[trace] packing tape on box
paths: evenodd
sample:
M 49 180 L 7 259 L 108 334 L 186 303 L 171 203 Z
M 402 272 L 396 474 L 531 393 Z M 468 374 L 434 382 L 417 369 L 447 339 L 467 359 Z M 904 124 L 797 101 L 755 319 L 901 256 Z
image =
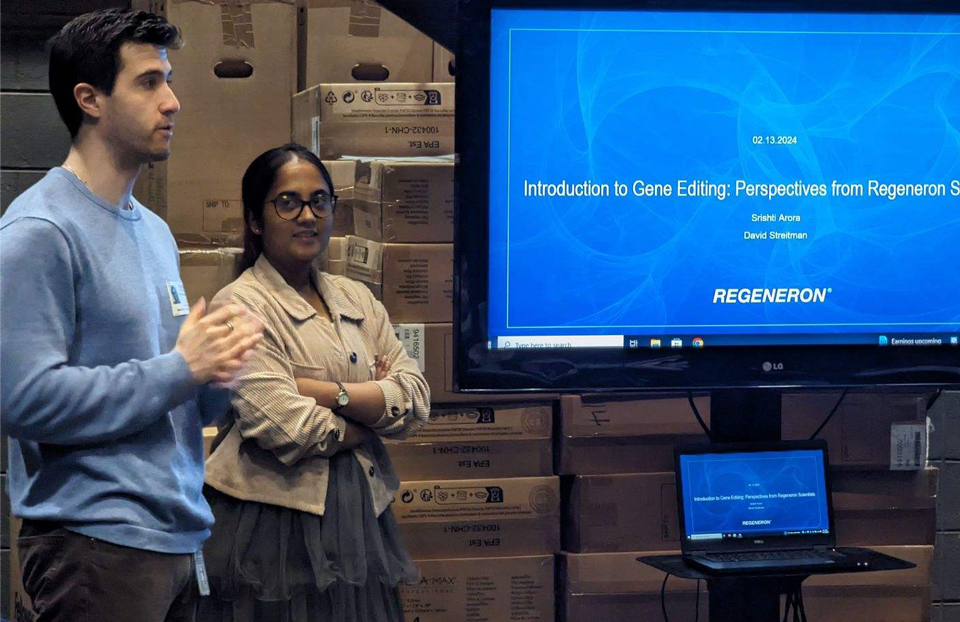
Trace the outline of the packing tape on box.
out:
M 308 0 L 307 6 L 312 9 L 335 8 L 350 8 L 350 14 L 348 22 L 348 36 L 375 38 L 380 36 L 381 15 L 383 10 L 381 6 L 369 0 Z
M 352 6 L 356 0 L 308 0 L 307 3 L 308 8 L 341 8 L 352 7 Z
M 192 2 L 214 6 L 218 5 L 223 6 L 241 6 L 253 4 L 284 4 L 295 5 L 297 0 L 173 0 L 173 4 L 180 4 Z
M 253 15 L 251 8 L 252 4 L 280 4 L 295 5 L 296 0 L 173 0 L 174 4 L 180 4 L 192 2 L 213 6 L 220 5 L 221 13 L 223 45 L 233 47 L 254 48 L 256 43 L 254 34 Z
M 207 266 L 205 267 L 219 266 L 221 259 L 217 248 L 205 249 L 186 247 L 180 249 L 180 258 L 181 268 L 186 267 L 196 267 Z

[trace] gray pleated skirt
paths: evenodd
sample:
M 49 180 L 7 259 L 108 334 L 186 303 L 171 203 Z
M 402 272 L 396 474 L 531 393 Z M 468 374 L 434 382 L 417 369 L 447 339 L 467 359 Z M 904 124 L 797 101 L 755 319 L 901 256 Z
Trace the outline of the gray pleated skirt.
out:
M 399 583 L 418 580 L 418 572 L 408 554 L 398 524 L 389 508 L 378 517 L 374 513 L 368 482 L 352 452 L 344 451 L 330 459 L 330 475 L 324 517 L 278 506 L 238 500 L 206 486 L 204 491 L 217 521 L 203 550 L 212 594 L 200 599 L 197 622 L 402 622 L 404 617 L 398 594 Z

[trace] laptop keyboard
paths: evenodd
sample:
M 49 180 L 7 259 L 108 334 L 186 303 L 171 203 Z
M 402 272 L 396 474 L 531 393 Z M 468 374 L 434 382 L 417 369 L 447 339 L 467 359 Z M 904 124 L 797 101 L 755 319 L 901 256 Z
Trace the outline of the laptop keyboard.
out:
M 719 553 L 703 555 L 708 560 L 719 562 L 748 562 L 769 561 L 810 559 L 817 560 L 833 560 L 835 556 L 832 552 L 813 550 L 794 550 L 792 551 L 764 551 L 729 553 Z

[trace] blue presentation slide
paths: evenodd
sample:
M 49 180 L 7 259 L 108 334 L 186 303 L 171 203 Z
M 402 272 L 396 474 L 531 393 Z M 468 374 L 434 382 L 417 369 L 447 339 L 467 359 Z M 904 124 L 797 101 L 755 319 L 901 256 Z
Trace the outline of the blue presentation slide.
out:
M 516 335 L 659 335 L 734 345 L 761 343 L 878 343 L 878 335 L 915 335 L 907 345 L 941 345 L 941 340 L 923 342 L 924 335 L 943 335 L 943 346 L 960 331 L 960 50 L 960 16 L 564 11 L 497 9 L 492 14 L 491 57 L 489 332 L 492 337 Z
M 778 452 L 689 455 L 681 456 L 681 474 L 686 536 L 690 539 L 718 539 L 725 536 L 744 537 L 761 534 L 794 534 L 829 533 L 829 522 L 822 453 L 818 451 L 795 450 Z

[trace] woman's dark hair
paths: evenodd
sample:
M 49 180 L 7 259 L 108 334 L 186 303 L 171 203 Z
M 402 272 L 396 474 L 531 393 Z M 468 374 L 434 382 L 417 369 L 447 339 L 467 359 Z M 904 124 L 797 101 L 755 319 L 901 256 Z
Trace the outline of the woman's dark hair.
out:
M 160 16 L 130 9 L 108 9 L 80 15 L 67 24 L 52 38 L 49 68 L 49 87 L 60 115 L 74 139 L 77 135 L 84 116 L 76 101 L 73 92 L 75 85 L 87 82 L 109 96 L 112 92 L 121 68 L 120 47 L 127 42 L 154 45 L 177 50 L 183 45 L 179 29 Z
M 249 165 L 242 179 L 242 195 L 244 223 L 243 240 L 243 252 L 236 271 L 237 276 L 253 266 L 263 251 L 263 235 L 254 233 L 251 224 L 256 221 L 262 232 L 264 227 L 264 211 L 269 192 L 276 181 L 278 171 L 284 165 L 295 159 L 306 161 L 316 166 L 332 194 L 334 189 L 333 182 L 329 172 L 322 162 L 316 155 L 300 144 L 291 142 L 279 147 L 268 150 L 260 155 Z

